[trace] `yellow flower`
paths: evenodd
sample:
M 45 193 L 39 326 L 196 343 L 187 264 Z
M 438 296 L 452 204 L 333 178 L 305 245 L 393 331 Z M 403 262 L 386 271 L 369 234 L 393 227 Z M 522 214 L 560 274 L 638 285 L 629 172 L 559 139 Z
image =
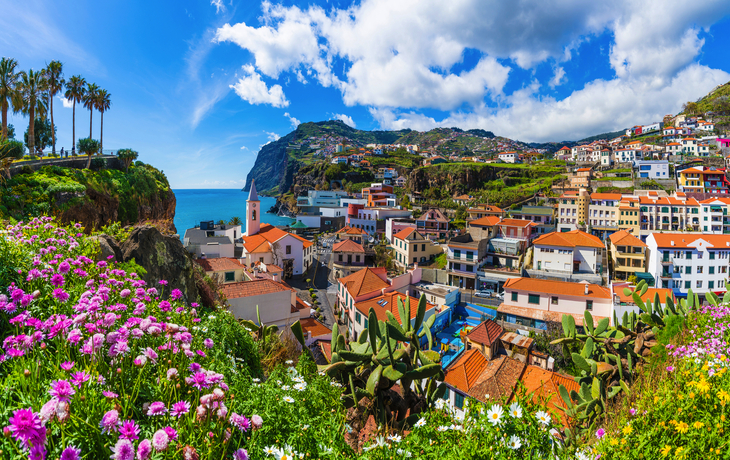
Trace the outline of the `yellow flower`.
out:
M 687 432 L 689 427 L 686 423 L 682 422 L 679 422 L 675 428 L 677 432 L 681 433 L 685 433 Z
M 703 427 L 705 423 L 701 422 L 698 421 L 694 423 L 693 426 L 695 429 L 699 429 Z
M 622 445 L 626 445 L 627 442 L 626 439 L 622 439 L 621 442 Z
M 680 453 L 685 449 L 682 447 L 677 447 L 676 452 L 675 450 L 675 455 L 680 455 Z
M 614 446 L 618 445 L 618 440 L 614 438 L 613 437 L 610 441 L 610 443 L 613 447 Z
M 623 434 L 626 436 L 630 435 L 632 432 L 632 428 L 629 424 L 622 429 Z
M 707 393 L 710 389 L 710 384 L 703 378 L 701 381 L 696 384 L 696 388 L 702 393 Z
M 661 451 L 662 456 L 666 457 L 667 456 L 668 456 L 672 449 L 671 446 L 667 445 L 665 445 L 665 446 Z
M 658 403 L 660 399 L 659 396 L 655 396 L 654 399 L 654 404 L 657 404 Z
M 689 395 L 690 398 L 694 398 L 695 397 L 695 393 L 694 392 L 690 392 Z

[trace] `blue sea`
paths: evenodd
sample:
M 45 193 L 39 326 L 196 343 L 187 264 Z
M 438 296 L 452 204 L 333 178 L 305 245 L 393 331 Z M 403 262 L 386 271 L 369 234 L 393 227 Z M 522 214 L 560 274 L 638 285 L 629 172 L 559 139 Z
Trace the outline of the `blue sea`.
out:
M 248 197 L 248 192 L 243 192 L 238 189 L 179 189 L 174 191 L 176 198 L 176 209 L 174 223 L 181 238 L 183 237 L 186 229 L 199 225 L 201 221 L 212 220 L 216 222 L 221 219 L 227 222 L 233 217 L 239 217 L 243 223 L 241 231 L 245 231 L 246 211 L 246 201 Z M 274 225 L 286 225 L 292 223 L 293 219 L 266 212 L 275 204 L 276 198 L 258 196 L 261 202 L 260 209 L 265 212 L 261 219 L 262 223 L 268 223 Z

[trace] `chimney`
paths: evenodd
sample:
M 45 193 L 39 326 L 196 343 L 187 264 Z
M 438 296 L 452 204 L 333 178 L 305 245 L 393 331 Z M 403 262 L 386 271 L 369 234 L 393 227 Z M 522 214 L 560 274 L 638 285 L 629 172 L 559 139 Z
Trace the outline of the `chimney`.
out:
M 584 294 L 587 295 L 589 294 L 589 284 L 586 283 L 584 289 Z
M 307 333 L 307 340 L 306 340 L 307 342 L 311 341 L 312 337 L 312 333 L 311 330 L 308 330 Z
M 272 276 L 273 281 L 278 282 L 278 273 L 273 273 Z

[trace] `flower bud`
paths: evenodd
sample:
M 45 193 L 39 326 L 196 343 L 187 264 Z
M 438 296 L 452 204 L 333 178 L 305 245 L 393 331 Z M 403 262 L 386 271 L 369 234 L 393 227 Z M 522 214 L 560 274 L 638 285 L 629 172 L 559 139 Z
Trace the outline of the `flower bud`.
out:
M 117 368 L 116 371 L 116 372 L 119 376 L 122 372 L 122 369 L 121 368 Z
M 45 350 L 47 347 L 45 343 L 46 342 L 42 342 L 40 345 L 41 350 Z
M 31 376 L 29 375 L 31 374 L 30 371 L 27 369 L 25 369 L 24 372 L 25 377 Z

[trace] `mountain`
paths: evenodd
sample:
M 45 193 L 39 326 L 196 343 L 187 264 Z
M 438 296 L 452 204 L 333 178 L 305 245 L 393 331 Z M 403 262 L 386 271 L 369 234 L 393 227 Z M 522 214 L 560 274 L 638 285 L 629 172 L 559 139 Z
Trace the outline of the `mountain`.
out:
M 439 128 L 424 132 L 407 129 L 396 131 L 366 131 L 353 128 L 338 120 L 328 121 L 302 123 L 292 132 L 281 138 L 262 147 L 258 154 L 254 165 L 247 177 L 245 191 L 249 190 L 252 178 L 256 181 L 258 190 L 265 194 L 273 194 L 286 193 L 293 184 L 294 178 L 301 168 L 316 162 L 322 157 L 317 155 L 317 151 L 343 143 L 355 147 L 363 147 L 369 144 L 417 144 L 421 150 L 435 151 L 443 155 L 468 152 L 483 153 L 503 149 L 504 145 L 516 149 L 527 145 L 507 139 L 496 137 L 492 132 L 479 129 L 465 131 L 458 128 Z

